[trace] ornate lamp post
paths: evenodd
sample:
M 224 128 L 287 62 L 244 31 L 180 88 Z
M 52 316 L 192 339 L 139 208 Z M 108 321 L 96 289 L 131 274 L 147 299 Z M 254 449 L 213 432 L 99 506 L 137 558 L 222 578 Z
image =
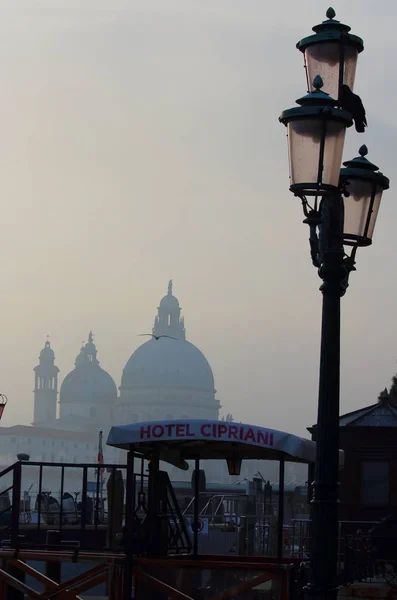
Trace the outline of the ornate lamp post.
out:
M 311 257 L 322 281 L 321 290 L 323 298 L 318 410 L 316 434 L 317 447 L 312 504 L 312 545 L 310 567 L 310 582 L 306 592 L 313 598 L 336 599 L 337 595 L 338 480 L 340 361 L 340 300 L 346 291 L 350 272 L 354 269 L 357 247 L 370 245 L 383 191 L 389 187 L 389 180 L 379 172 L 377 167 L 366 159 L 367 150 L 365 146 L 360 147 L 360 156 L 344 163 L 345 168 L 340 169 L 346 129 L 351 126 L 355 115 L 344 109 L 340 99 L 342 86 L 353 87 L 357 56 L 363 49 L 363 41 L 349 33 L 350 28 L 334 20 L 335 12 L 331 8 L 327 12 L 328 20 L 314 28 L 316 34 L 299 42 L 298 47 L 305 55 L 305 64 L 309 82 L 309 93 L 297 101 L 298 106 L 283 112 L 279 119 L 287 128 L 290 171 L 290 190 L 301 199 L 305 216 L 304 223 L 309 224 Z M 348 255 L 344 247 L 352 249 Z

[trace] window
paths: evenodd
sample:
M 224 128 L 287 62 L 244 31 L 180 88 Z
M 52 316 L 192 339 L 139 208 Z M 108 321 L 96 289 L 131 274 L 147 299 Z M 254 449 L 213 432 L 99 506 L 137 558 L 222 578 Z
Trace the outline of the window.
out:
M 46 439 L 43 439 L 42 442 L 43 445 L 46 445 Z
M 96 407 L 90 407 L 89 412 L 90 419 L 91 418 L 95 418 L 96 416 Z
M 366 461 L 361 463 L 361 502 L 366 505 L 387 505 L 389 502 L 389 462 L 373 461 Z
M 15 443 L 16 441 L 16 437 L 11 437 L 11 443 Z
M 28 438 L 27 440 L 28 444 L 31 444 L 31 438 Z
M 79 446 L 75 443 L 74 446 L 75 449 Z

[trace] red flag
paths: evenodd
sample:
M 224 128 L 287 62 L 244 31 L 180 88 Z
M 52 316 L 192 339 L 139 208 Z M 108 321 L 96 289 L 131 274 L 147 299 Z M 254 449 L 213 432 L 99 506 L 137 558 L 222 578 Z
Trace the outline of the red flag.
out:
M 97 460 L 99 466 L 104 464 L 103 449 L 103 432 L 101 429 L 99 432 L 98 452 Z M 106 470 L 102 467 L 100 467 L 100 472 L 102 473 Z

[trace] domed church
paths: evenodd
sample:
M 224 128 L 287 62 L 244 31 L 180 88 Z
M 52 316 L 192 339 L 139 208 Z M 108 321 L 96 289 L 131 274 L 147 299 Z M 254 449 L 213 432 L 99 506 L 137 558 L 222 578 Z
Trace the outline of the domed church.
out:
M 201 351 L 186 339 L 186 332 L 179 302 L 172 292 L 172 280 L 168 286 L 168 293 L 161 299 L 154 325 L 151 339 L 142 345 L 132 354 L 123 371 L 120 389 L 120 395 L 117 401 L 116 417 L 120 425 L 139 421 L 190 418 L 217 419 L 219 414 L 219 401 L 215 399 L 214 377 L 210 365 Z
M 220 406 L 215 396 L 214 378 L 210 365 L 200 350 L 186 339 L 186 332 L 179 302 L 173 294 L 172 283 L 170 280 L 167 293 L 161 300 L 150 339 L 136 349 L 123 369 L 119 397 L 114 379 L 99 365 L 92 332 L 76 357 L 74 369 L 65 377 L 60 388 L 59 411 L 57 416 L 58 375 L 59 370 L 55 365 L 55 356 L 48 340 L 40 354 L 39 364 L 35 369 L 34 412 L 34 426 L 93 433 L 102 428 L 106 434 L 112 424 L 125 424 L 139 421 L 187 418 L 218 419 Z

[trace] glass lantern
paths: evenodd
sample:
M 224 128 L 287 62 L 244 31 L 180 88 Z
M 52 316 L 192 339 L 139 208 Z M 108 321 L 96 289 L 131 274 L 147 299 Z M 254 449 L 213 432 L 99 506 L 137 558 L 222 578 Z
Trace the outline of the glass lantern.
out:
M 353 92 L 358 54 L 363 51 L 364 47 L 362 39 L 350 33 L 350 27 L 335 20 L 335 9 L 329 8 L 326 14 L 327 19 L 320 24 L 313 27 L 314 35 L 304 38 L 297 43 L 297 47 L 304 55 L 304 60 L 309 91 L 313 91 L 312 81 L 317 74 L 321 76 L 324 82 L 324 91 L 333 97 L 339 99 L 341 85 L 346 83 Z
M 298 196 L 321 195 L 328 190 L 336 188 L 339 182 L 339 175 L 346 128 L 352 125 L 351 114 L 335 106 L 337 101 L 321 90 L 323 83 L 321 77 L 317 76 L 313 82 L 314 91 L 296 101 L 301 106 L 283 111 L 279 120 L 287 127 L 290 173 L 290 190 Z
M 344 244 L 350 246 L 367 246 L 371 244 L 376 221 L 382 197 L 383 191 L 389 188 L 389 179 L 379 172 L 378 167 L 369 161 L 366 157 L 368 151 L 365 145 L 360 148 L 358 158 L 343 163 L 345 167 L 340 170 L 340 181 L 345 192 L 344 209 Z

